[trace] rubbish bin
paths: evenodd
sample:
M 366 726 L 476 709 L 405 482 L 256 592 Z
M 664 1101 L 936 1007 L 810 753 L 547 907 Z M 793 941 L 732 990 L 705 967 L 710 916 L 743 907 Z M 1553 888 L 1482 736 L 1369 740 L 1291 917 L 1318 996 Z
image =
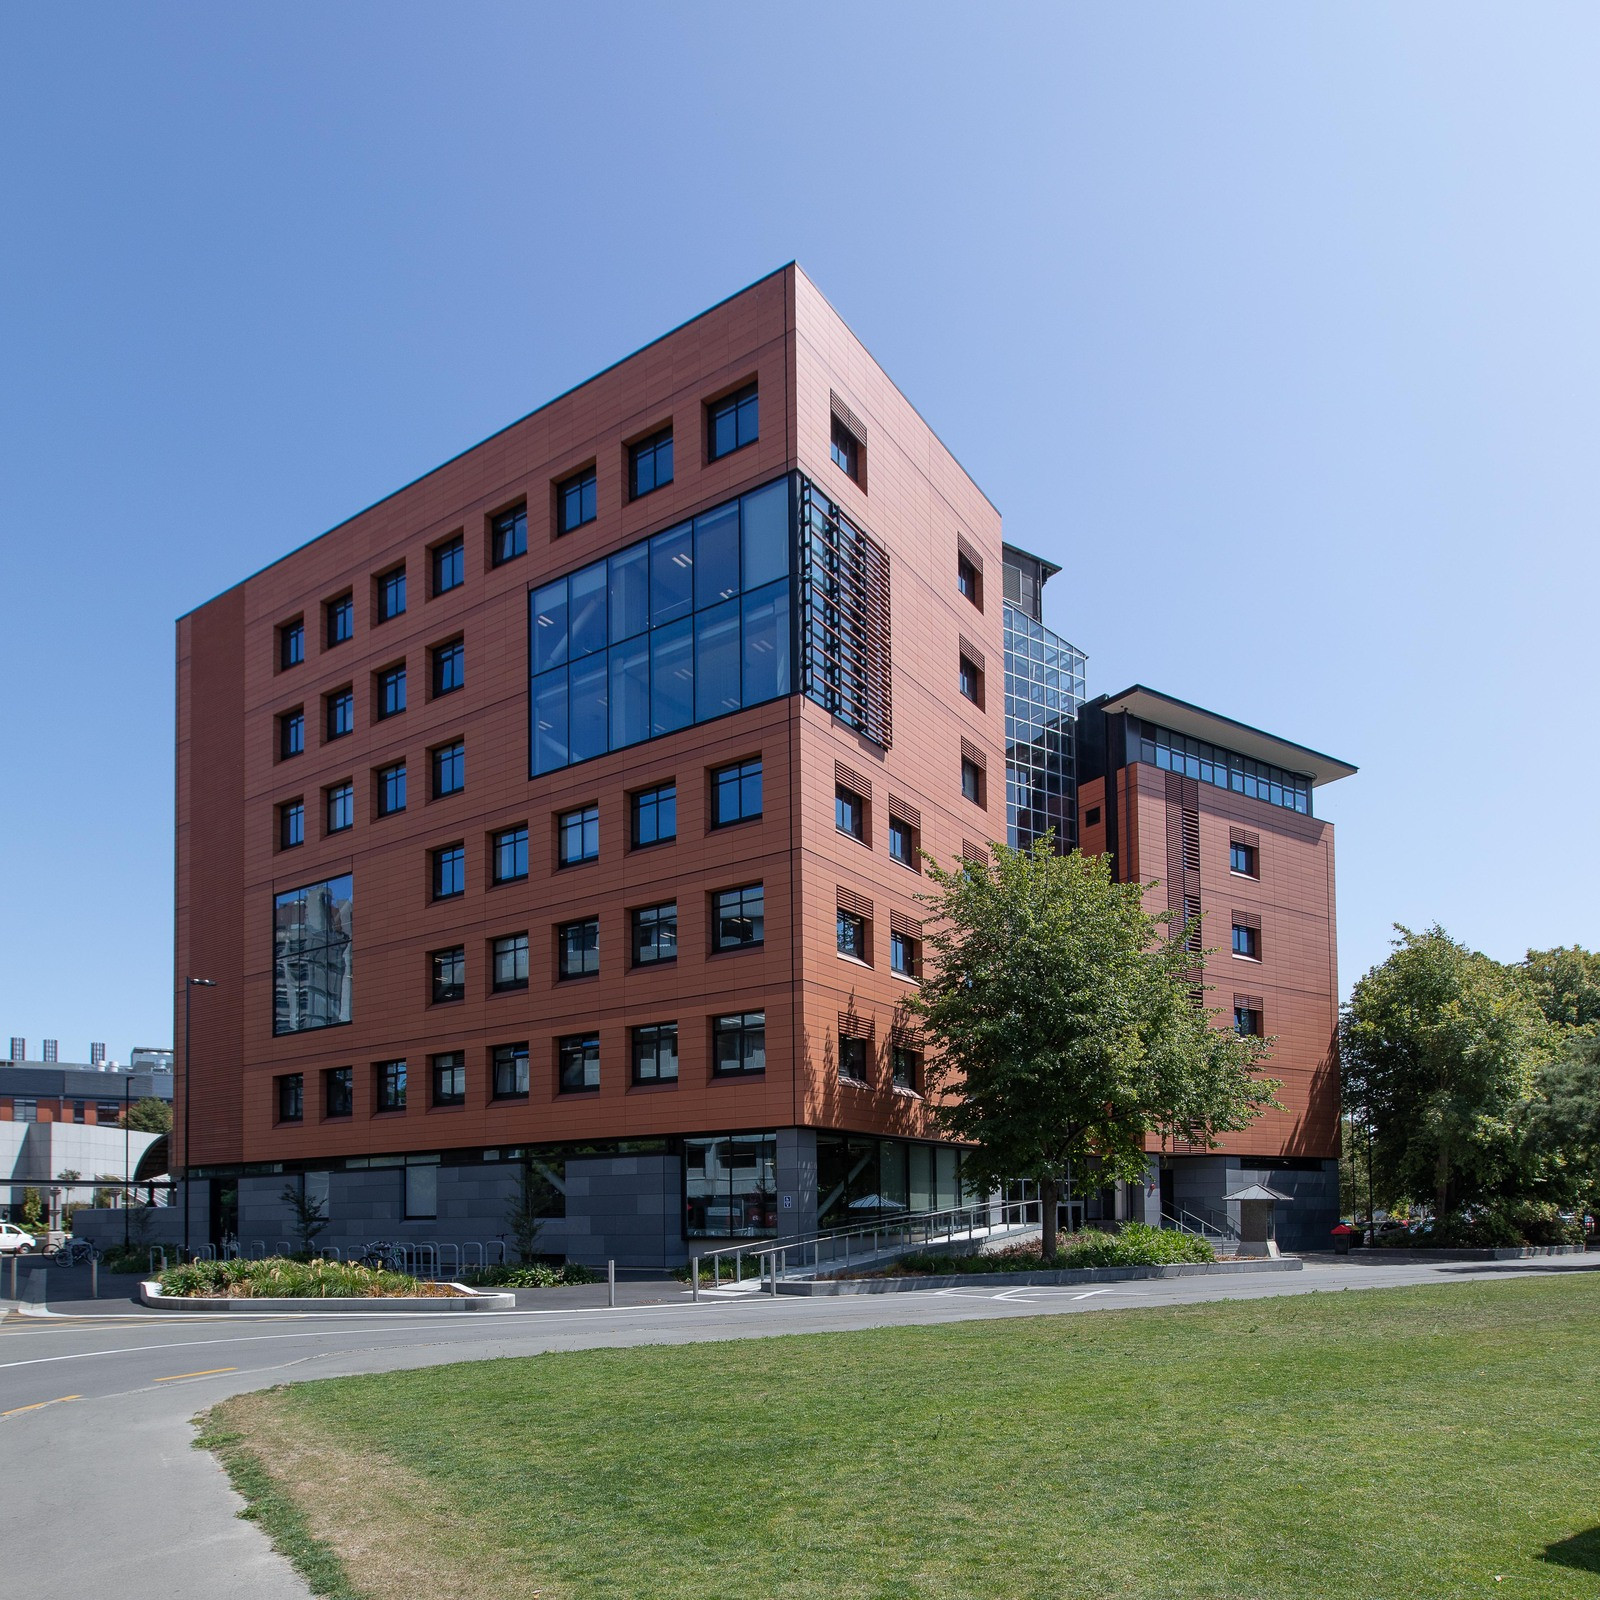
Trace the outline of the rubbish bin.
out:
M 1334 1252 L 1340 1255 L 1349 1255 L 1353 1241 L 1358 1237 L 1348 1224 L 1341 1222 L 1331 1230 Z

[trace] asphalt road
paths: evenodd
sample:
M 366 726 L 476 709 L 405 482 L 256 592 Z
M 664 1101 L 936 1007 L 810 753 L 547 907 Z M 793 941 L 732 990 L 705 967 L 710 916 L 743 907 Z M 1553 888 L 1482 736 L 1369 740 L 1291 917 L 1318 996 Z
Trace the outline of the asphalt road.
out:
M 1300 1272 L 1138 1281 L 1098 1287 L 1005 1287 L 815 1299 L 725 1292 L 693 1302 L 684 1286 L 662 1282 L 620 1284 L 618 1307 L 607 1309 L 604 1288 L 537 1291 L 521 1296 L 517 1311 L 495 1314 L 212 1316 L 146 1312 L 123 1300 L 85 1301 L 87 1272 L 23 1267 L 22 1300 L 0 1323 L 0 1469 L 4 1476 L 4 1593 L 17 1600 L 306 1600 L 308 1591 L 252 1524 L 235 1518 L 240 1504 L 210 1455 L 192 1448 L 194 1414 L 229 1394 L 282 1382 L 569 1349 L 691 1342 L 1154 1306 L 1600 1270 L 1600 1255 L 1579 1258 L 1480 1264 L 1370 1265 L 1319 1259 Z

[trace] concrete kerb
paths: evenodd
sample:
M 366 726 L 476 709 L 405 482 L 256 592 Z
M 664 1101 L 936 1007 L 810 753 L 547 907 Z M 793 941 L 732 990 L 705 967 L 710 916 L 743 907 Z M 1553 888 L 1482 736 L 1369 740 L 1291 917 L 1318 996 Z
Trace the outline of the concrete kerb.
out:
M 1070 1269 L 1050 1271 L 930 1275 L 917 1277 L 845 1279 L 780 1280 L 777 1291 L 784 1295 L 821 1296 L 908 1292 L 977 1287 L 993 1288 L 1076 1285 L 1191 1276 L 1229 1276 L 1241 1273 L 1301 1271 L 1304 1265 L 1299 1259 L 1286 1257 L 1210 1263 L 1176 1263 L 1146 1266 Z
M 451 1296 L 283 1297 L 200 1297 L 163 1295 L 157 1282 L 147 1281 L 139 1285 L 139 1299 L 143 1305 L 157 1310 L 206 1313 L 227 1312 L 262 1314 L 311 1312 L 368 1316 L 418 1313 L 508 1311 L 516 1308 L 516 1296 L 508 1292 L 481 1292 L 456 1283 L 448 1286 L 458 1292 Z
M 1457 1261 L 1500 1261 L 1583 1255 L 1587 1246 L 1577 1245 L 1465 1248 L 1383 1246 L 1353 1246 L 1348 1253 L 1349 1258 L 1368 1264 L 1394 1263 L 1411 1265 Z

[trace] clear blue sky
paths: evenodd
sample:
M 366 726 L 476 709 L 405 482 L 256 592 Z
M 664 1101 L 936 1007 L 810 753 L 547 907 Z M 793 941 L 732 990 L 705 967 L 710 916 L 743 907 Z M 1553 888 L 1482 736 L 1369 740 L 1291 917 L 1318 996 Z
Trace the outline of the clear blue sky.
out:
M 1383 957 L 1392 921 L 1433 921 L 1502 959 L 1535 944 L 1600 943 L 1594 637 L 1600 366 L 1600 8 L 1485 6 L 413 6 L 359 4 L 6 6 L 0 16 L 0 477 L 5 677 L 0 1032 L 59 1037 L 68 1056 L 170 1040 L 174 617 L 785 260 L 797 258 L 1003 511 L 1009 537 L 1061 563 L 1046 619 L 1089 652 L 1091 693 L 1141 680 L 1360 763 L 1361 774 L 1318 795 L 1338 832 L 1342 981 Z

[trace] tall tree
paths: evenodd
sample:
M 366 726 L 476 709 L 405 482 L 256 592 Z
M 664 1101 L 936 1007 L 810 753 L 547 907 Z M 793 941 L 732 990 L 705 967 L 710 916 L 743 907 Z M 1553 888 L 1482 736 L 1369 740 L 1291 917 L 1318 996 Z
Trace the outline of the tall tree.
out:
M 1153 915 L 1145 909 L 1143 885 L 1114 883 L 1107 858 L 1055 854 L 1049 838 L 1023 852 L 996 845 L 988 867 L 966 862 L 948 872 L 930 859 L 931 969 L 912 1001 L 929 1045 L 928 1081 L 943 1128 L 971 1145 L 964 1171 L 985 1189 L 1019 1178 L 1037 1181 L 1042 1203 L 1044 1253 L 1057 1251 L 1056 1209 L 1062 1186 L 1093 1169 L 1097 1183 L 1143 1176 L 1150 1136 L 1213 1145 L 1218 1134 L 1244 1128 L 1271 1104 L 1277 1083 L 1254 1074 L 1270 1043 L 1217 1028 L 1193 1000 L 1198 955 L 1168 911 Z
M 1548 1020 L 1557 1026 L 1593 1029 L 1600 1025 L 1600 955 L 1575 944 L 1543 951 L 1529 950 L 1524 965 L 1535 997 Z
M 159 1134 L 172 1132 L 173 1114 L 171 1102 L 155 1097 L 144 1097 L 130 1105 L 125 1117 L 126 1125 L 132 1130 Z
M 1454 941 L 1437 925 L 1418 934 L 1397 924 L 1393 953 L 1356 983 L 1341 1021 L 1341 1056 L 1347 1107 L 1372 1120 L 1374 1131 L 1373 1167 L 1386 1200 L 1397 1194 L 1432 1194 L 1438 1217 L 1477 1197 L 1503 1188 L 1515 1159 L 1517 1119 L 1533 1091 L 1536 1071 L 1549 1054 L 1550 1030 L 1524 975 Z

